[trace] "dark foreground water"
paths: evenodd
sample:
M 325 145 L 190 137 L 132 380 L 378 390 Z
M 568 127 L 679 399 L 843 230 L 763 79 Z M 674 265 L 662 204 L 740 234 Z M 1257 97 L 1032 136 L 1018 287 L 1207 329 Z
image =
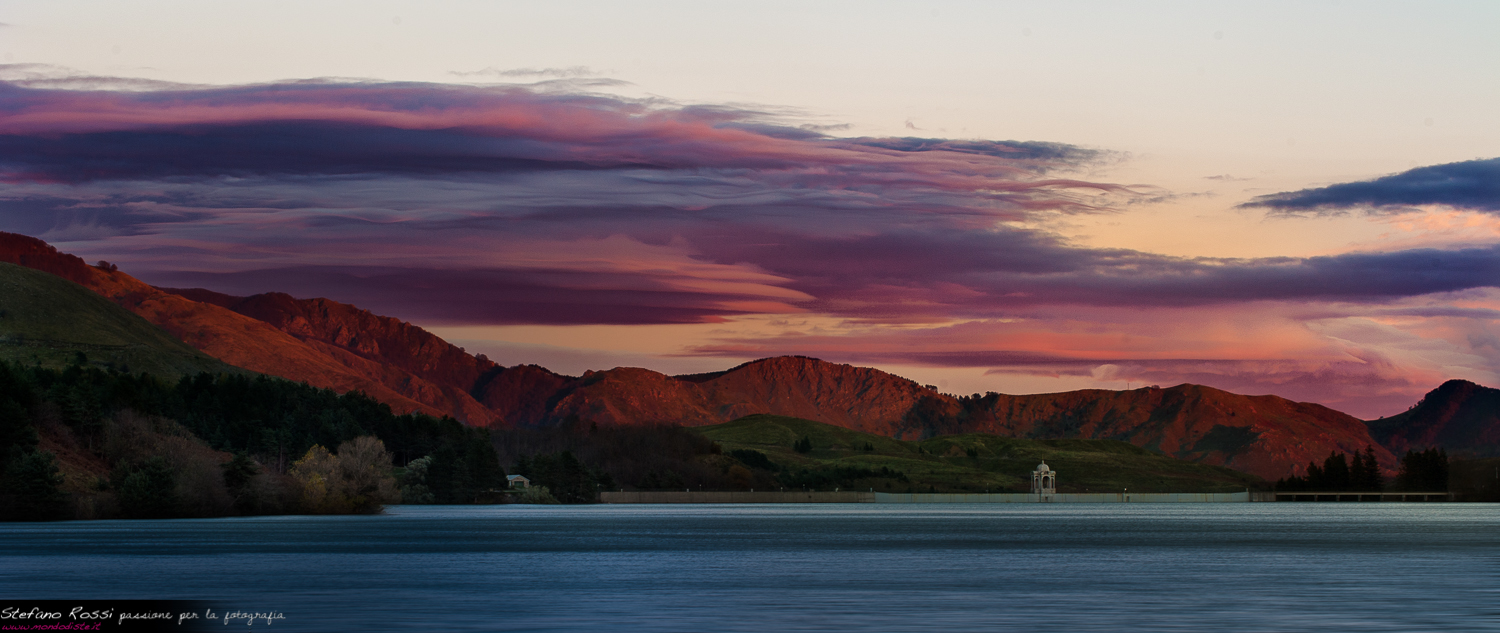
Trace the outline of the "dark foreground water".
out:
M 618 630 L 623 631 L 957 631 L 990 630 L 1096 631 L 1500 631 L 1500 506 L 1471 504 L 1255 504 L 1168 505 L 915 505 L 394 507 L 383 516 L 270 518 L 0 525 L 0 598 L 199 598 L 226 610 L 282 612 L 270 631 Z

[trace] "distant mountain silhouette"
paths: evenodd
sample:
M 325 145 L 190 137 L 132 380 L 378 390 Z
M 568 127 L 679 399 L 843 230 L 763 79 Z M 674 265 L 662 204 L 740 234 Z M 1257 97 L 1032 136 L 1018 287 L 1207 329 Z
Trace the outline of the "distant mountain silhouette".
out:
M 1367 422 L 1373 436 L 1395 453 L 1402 454 L 1407 450 L 1421 450 L 1431 447 L 1440 447 L 1457 456 L 1474 457 L 1500 457 L 1500 389 L 1489 388 L 1462 380 L 1449 380 L 1428 394 L 1410 410 L 1397 415 Z

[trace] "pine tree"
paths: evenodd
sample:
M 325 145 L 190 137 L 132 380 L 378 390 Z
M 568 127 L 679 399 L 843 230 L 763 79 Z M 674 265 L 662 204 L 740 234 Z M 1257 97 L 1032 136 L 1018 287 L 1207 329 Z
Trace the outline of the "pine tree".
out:
M 234 507 L 242 514 L 250 514 L 255 508 L 257 500 L 254 496 L 250 484 L 259 472 L 259 466 L 243 452 L 239 452 L 229 461 L 221 465 L 225 487 L 234 500 Z
M 0 508 L 5 520 L 32 521 L 43 521 L 67 518 L 67 495 L 60 490 L 63 479 L 56 464 L 54 454 L 46 451 L 28 451 L 11 460 L 3 478 L 3 487 L 9 502 L 5 508 Z
M 1317 491 L 1322 491 L 1328 489 L 1327 479 L 1324 475 L 1323 469 L 1310 461 L 1306 470 L 1305 483 L 1306 481 L 1306 490 Z
M 1331 452 L 1329 457 L 1325 460 L 1323 469 L 1328 491 L 1344 491 L 1350 489 L 1350 468 L 1344 453 Z
M 1365 491 L 1369 479 L 1368 466 L 1363 454 L 1359 451 L 1355 451 L 1350 459 L 1349 474 L 1350 484 L 1348 489 L 1354 491 Z
M 1372 446 L 1367 445 L 1365 452 L 1365 462 L 1367 470 L 1365 474 L 1364 485 L 1366 490 L 1378 492 L 1382 490 L 1384 486 L 1383 475 Z
M 158 456 L 148 459 L 135 469 L 129 469 L 116 487 L 123 512 L 130 518 L 142 518 L 146 519 L 169 518 L 178 515 L 178 506 L 176 494 L 176 473 L 163 457 Z
M 1403 456 L 1397 480 L 1397 487 L 1405 491 L 1428 492 L 1439 492 L 1448 490 L 1449 466 L 1445 449 L 1437 448 L 1430 448 L 1421 452 L 1410 450 Z

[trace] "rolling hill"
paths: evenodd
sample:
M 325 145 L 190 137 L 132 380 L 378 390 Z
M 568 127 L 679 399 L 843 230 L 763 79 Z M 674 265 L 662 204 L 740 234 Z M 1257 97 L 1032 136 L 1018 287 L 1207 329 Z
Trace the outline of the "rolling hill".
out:
M 1060 492 L 1118 492 L 1124 489 L 1141 492 L 1237 492 L 1266 485 L 1260 478 L 1226 468 L 1181 461 L 1123 442 L 1111 440 L 1033 440 L 974 433 L 907 441 L 787 416 L 752 415 L 719 425 L 700 427 L 694 431 L 720 444 L 730 456 L 746 449 L 763 453 L 782 474 L 782 480 L 825 480 L 842 475 L 847 486 L 897 492 L 970 492 L 1029 491 L 1031 471 L 1043 460 L 1057 472 Z M 804 437 L 811 441 L 811 451 L 798 452 L 793 445 Z M 887 475 L 899 472 L 905 480 Z

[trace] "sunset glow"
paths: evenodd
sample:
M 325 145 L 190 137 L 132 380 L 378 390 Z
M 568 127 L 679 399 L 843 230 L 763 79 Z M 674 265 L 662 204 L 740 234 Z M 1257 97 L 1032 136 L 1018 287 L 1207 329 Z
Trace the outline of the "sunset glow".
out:
M 631 364 L 676 374 L 723 369 L 751 359 L 787 353 L 882 368 L 953 393 L 1015 393 L 1189 383 L 1326 404 L 1366 419 L 1396 413 L 1447 378 L 1500 383 L 1500 130 L 1488 109 L 1500 92 L 1494 71 L 1496 6 L 1453 4 L 1410 21 L 1410 39 L 1390 44 L 1399 16 L 1361 6 L 1336 11 L 1296 5 L 1168 16 L 1155 45 L 1134 45 L 1112 58 L 1110 19 L 1127 26 L 1151 21 L 1106 8 L 1068 24 L 1062 10 L 882 4 L 842 25 L 821 6 L 810 19 L 841 31 L 831 35 L 780 22 L 775 11 L 654 5 L 658 23 L 588 4 L 597 12 L 530 8 L 511 14 L 540 33 L 492 45 L 467 22 L 507 23 L 491 8 L 459 3 L 422 13 L 416 5 L 377 5 L 362 36 L 343 28 L 322 43 L 310 33 L 341 18 L 325 6 L 288 25 L 218 13 L 185 30 L 196 9 L 146 2 L 133 17 L 78 14 L 35 2 L 0 9 L 0 230 L 32 235 L 89 260 L 110 260 L 150 284 L 242 295 L 271 291 L 332 299 L 407 320 L 505 365 L 534 363 L 571 373 Z M 764 24 L 763 40 L 744 30 L 715 44 L 713 34 L 733 21 Z M 994 41 L 950 37 L 978 20 Z M 1348 58 L 1319 53 L 1315 25 Z M 214 34 L 252 49 L 231 53 L 204 39 Z M 639 28 L 626 48 L 609 20 Z M 910 19 L 913 40 L 882 47 Z M 1384 63 L 1404 50 L 1415 67 Z M 1313 70 L 1292 68 L 1300 50 Z

